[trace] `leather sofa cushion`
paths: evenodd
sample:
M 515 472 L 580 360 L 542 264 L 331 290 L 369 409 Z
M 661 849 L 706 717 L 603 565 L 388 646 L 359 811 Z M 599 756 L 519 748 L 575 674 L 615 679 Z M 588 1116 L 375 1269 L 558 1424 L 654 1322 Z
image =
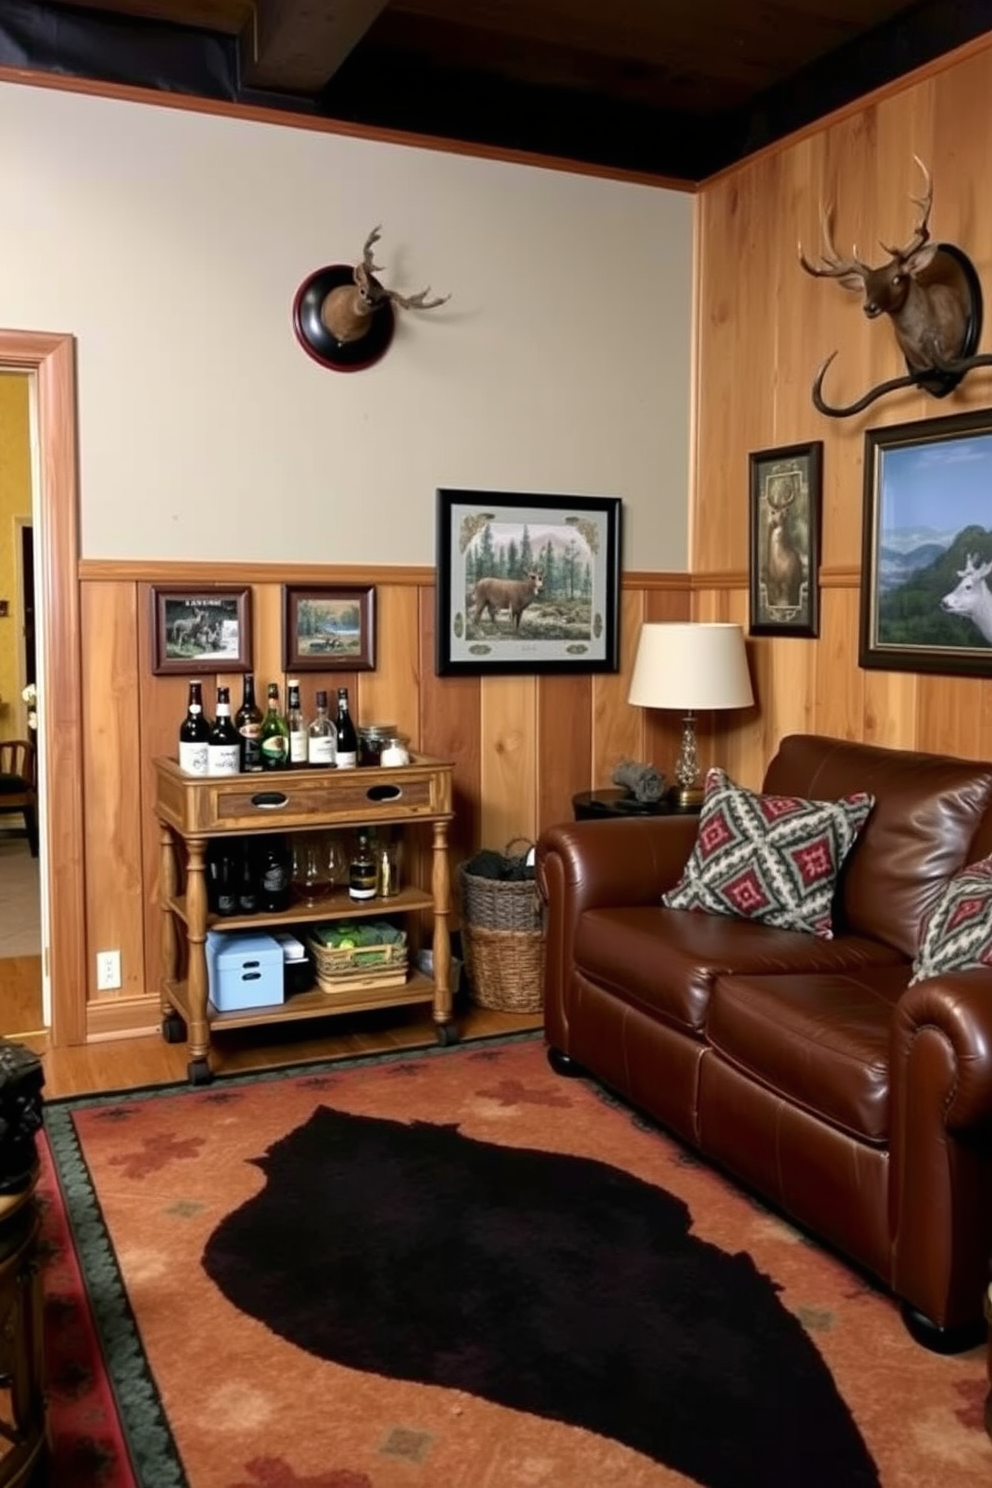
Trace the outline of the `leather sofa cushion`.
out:
M 903 964 L 904 958 L 885 944 L 846 934 L 827 941 L 804 934 L 708 914 L 649 906 L 589 910 L 579 918 L 572 952 L 577 966 L 585 978 L 674 1027 L 702 1037 L 714 979 L 728 973 L 768 974 L 857 971 L 871 966 Z
M 870 1143 L 885 1145 L 889 1129 L 889 1042 L 893 1006 L 907 986 L 911 968 L 906 965 L 867 968 L 860 972 L 826 973 L 804 976 L 724 976 L 715 981 L 706 1022 L 707 1040 L 717 1054 L 794 1106 L 799 1106 L 838 1129 Z
M 784 738 L 766 773 L 762 790 L 777 794 L 794 794 L 821 799 L 837 799 L 856 791 L 868 791 L 877 801 L 842 872 L 834 916 L 836 927 L 885 940 L 912 960 L 917 948 L 921 922 L 933 906 L 948 879 L 975 855 L 972 845 L 992 800 L 992 765 L 811 735 L 792 735 Z

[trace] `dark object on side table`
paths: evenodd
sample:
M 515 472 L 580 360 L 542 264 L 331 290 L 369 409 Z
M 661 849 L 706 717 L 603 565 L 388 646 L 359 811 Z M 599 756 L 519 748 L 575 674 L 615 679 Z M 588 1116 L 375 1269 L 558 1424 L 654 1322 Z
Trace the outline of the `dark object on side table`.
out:
M 0 1320 L 0 1386 L 0 1434 L 0 1488 L 25 1488 L 28 1483 L 45 1481 L 42 1465 L 46 1449 L 46 1418 L 44 1386 L 42 1275 L 38 1263 L 39 1212 L 35 1197 L 38 1169 L 35 1136 L 42 1124 L 42 1088 L 44 1081 L 40 1060 L 23 1046 L 0 1040 Z
M 29 1184 L 37 1164 L 36 1135 L 42 1124 L 42 1090 L 44 1078 L 41 1060 L 24 1046 L 0 1039 L 0 1195 L 18 1192 Z
M 0 740 L 0 816 L 15 812 L 23 816 L 23 828 L 32 857 L 38 857 L 37 791 L 36 784 L 36 752 L 32 742 L 21 739 Z
M 668 814 L 671 808 L 666 798 L 650 801 L 641 801 L 626 790 L 615 788 L 581 792 L 574 795 L 572 801 L 575 820 L 625 816 L 648 816 Z

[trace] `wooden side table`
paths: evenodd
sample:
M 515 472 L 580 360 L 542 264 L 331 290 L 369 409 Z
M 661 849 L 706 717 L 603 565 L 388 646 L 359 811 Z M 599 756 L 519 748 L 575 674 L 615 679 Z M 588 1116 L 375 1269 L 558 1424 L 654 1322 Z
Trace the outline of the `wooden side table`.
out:
M 35 1195 L 37 1171 L 25 1189 L 13 1194 L 0 1194 L 0 1387 L 0 1488 L 25 1488 L 39 1467 L 47 1446 L 43 1369 L 43 1296 L 37 1253 L 39 1219 Z

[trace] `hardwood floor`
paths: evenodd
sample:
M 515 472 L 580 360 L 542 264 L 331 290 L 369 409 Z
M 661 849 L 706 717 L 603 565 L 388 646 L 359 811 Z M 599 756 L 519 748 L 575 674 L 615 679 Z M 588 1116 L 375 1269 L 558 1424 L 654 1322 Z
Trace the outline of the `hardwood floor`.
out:
M 231 1031 L 216 1039 L 210 1055 L 215 1076 L 306 1062 L 400 1050 L 436 1043 L 429 1011 L 416 1006 L 409 1009 L 387 1009 L 333 1020 L 333 1032 L 328 1033 L 328 1020 Z M 93 1092 L 123 1090 L 187 1080 L 186 1044 L 167 1044 L 157 1033 L 146 1037 L 114 1040 L 55 1050 L 49 1048 L 46 1033 L 17 1036 L 15 1040 L 42 1057 L 47 1099 Z M 459 998 L 456 1017 L 462 1041 L 540 1028 L 542 1016 L 501 1013 L 485 1009 Z

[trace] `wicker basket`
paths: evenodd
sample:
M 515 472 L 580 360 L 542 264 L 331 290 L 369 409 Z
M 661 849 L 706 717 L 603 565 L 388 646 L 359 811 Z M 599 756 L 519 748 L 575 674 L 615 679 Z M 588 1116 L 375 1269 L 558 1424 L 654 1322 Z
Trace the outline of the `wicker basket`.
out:
M 470 996 L 476 1004 L 493 1010 L 520 1013 L 535 1013 L 543 1010 L 543 979 L 545 942 L 541 901 L 533 879 L 517 880 L 495 879 L 472 873 L 464 863 L 457 870 L 461 904 L 462 944 Z M 532 846 L 526 839 L 513 839 L 504 851 L 507 857 L 517 842 Z
M 308 935 L 305 940 L 314 960 L 318 983 L 324 991 L 358 990 L 368 987 L 399 985 L 407 981 L 408 951 L 406 942 L 393 942 L 377 945 L 331 948 L 324 945 L 315 937 Z

